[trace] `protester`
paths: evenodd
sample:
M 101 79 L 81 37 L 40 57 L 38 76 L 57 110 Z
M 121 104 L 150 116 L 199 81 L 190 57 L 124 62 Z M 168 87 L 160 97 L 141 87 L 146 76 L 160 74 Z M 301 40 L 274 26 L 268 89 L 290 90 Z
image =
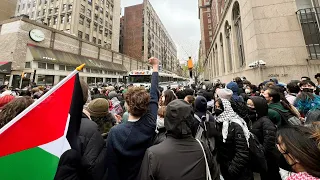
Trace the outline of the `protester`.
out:
M 193 122 L 192 127 L 193 137 L 196 134 L 201 121 L 204 119 L 206 121 L 214 122 L 215 120 L 213 116 L 207 112 L 207 100 L 202 96 L 198 96 L 195 100 L 195 107 L 194 105 L 195 112 L 194 114 L 195 118 Z
M 215 104 L 215 112 L 217 124 L 216 142 L 217 150 L 217 158 L 223 178 L 226 180 L 252 180 L 253 176 L 252 172 L 249 166 L 249 131 L 244 120 L 237 115 L 233 110 L 229 101 L 225 99 L 218 99 Z
M 109 103 L 106 99 L 102 98 L 97 98 L 90 102 L 87 108 L 88 111 L 90 115 L 91 120 L 97 123 L 100 133 L 103 134 L 104 137 L 109 131 L 117 122 L 116 118 L 109 112 Z
M 294 105 L 294 103 L 298 94 L 300 91 L 299 83 L 301 82 L 297 81 L 292 81 L 288 84 L 287 85 L 287 95 L 285 96 L 288 101 L 291 105 Z
M 302 81 L 300 84 L 301 92 L 297 97 L 295 101 L 294 105 L 298 110 L 303 117 L 305 117 L 309 111 L 312 111 L 320 108 L 320 96 L 318 96 L 314 94 L 315 86 L 313 82 L 311 81 L 305 80 L 307 81 Z
M 227 84 L 227 88 L 233 91 L 232 99 L 237 102 L 244 102 L 244 98 L 243 100 L 242 96 L 239 96 L 240 92 L 239 94 L 239 88 L 237 84 L 238 83 L 232 82 L 231 82 Z
M 6 102 L 9 102 L 6 105 L 4 105 L 0 113 L 0 128 L 1 128 L 13 119 L 24 110 L 31 105 L 34 101 L 31 97 L 21 97 L 14 99 L 13 98 L 8 96 L 1 97 L 7 99 Z M 8 100 L 8 99 L 12 99 L 9 101 Z
M 189 95 L 185 97 L 184 100 L 185 101 L 194 107 L 194 104 L 195 100 L 194 96 Z
M 320 88 L 320 73 L 318 73 L 315 75 L 315 79 L 317 80 L 317 87 Z
M 129 89 L 125 96 L 125 98 L 128 108 L 129 115 L 128 122 L 115 126 L 109 132 L 107 143 L 107 158 L 106 162 L 108 175 L 107 179 L 114 180 L 135 180 L 139 172 L 142 160 L 146 150 L 148 148 L 152 145 L 152 140 L 155 134 L 158 105 L 159 96 L 158 91 L 158 72 L 159 60 L 155 58 L 150 58 L 150 63 L 153 67 L 150 95 L 143 88 L 135 87 Z
M 280 89 L 275 86 L 271 86 L 265 90 L 263 95 L 266 100 L 268 104 L 268 116 L 270 119 L 278 128 L 285 125 L 289 125 L 285 118 L 283 119 L 280 113 L 287 114 L 289 114 L 288 113 L 298 117 L 298 116 L 295 112 L 291 107 L 290 105 L 286 104 L 282 101 L 280 101 L 281 99 L 281 95 L 279 90 Z
M 320 179 L 320 149 L 319 145 L 320 141 L 320 131 L 319 127 L 309 128 L 301 126 L 292 126 L 290 127 L 281 128 L 278 132 L 277 139 L 277 147 L 279 151 L 285 159 L 295 173 L 288 177 L 287 180 L 315 180 Z
M 232 90 L 223 88 L 224 89 L 217 89 L 216 92 L 217 96 L 223 99 L 225 99 L 230 100 L 233 95 L 233 94 Z
M 239 89 L 238 92 L 240 94 L 244 93 L 244 89 L 243 91 L 244 85 L 242 79 L 240 77 L 236 77 L 234 80 L 234 81 L 238 86 Z
M 88 118 L 90 117 L 83 113 L 82 115 L 80 128 L 78 138 L 80 148 L 80 152 L 74 151 L 67 151 L 60 159 L 59 166 L 54 180 L 75 179 L 85 179 L 98 180 L 105 179 L 107 174 L 106 167 L 106 146 L 105 142 L 102 137 L 97 124 Z M 83 105 L 87 102 L 89 93 L 89 88 L 87 84 L 82 80 L 80 80 L 80 83 L 83 95 Z
M 175 100 L 167 105 L 167 112 L 165 116 L 165 126 L 167 130 L 167 138 L 161 143 L 148 149 L 145 154 L 140 171 L 139 175 L 137 179 L 142 180 L 151 180 L 155 179 L 160 180 L 174 179 L 185 180 L 197 179 L 202 180 L 206 180 L 206 164 L 205 160 L 206 158 L 211 172 L 215 172 L 218 167 L 217 164 L 211 164 L 212 160 L 211 153 L 209 153 L 207 147 L 203 146 L 205 150 L 205 154 L 199 142 L 193 138 L 190 126 L 193 120 L 193 111 L 191 106 L 183 100 Z M 212 177 L 212 179 L 217 179 L 220 177 Z
M 161 105 L 159 106 L 166 106 L 172 101 L 176 99 L 177 99 L 177 98 L 173 91 L 171 90 L 168 90 L 164 91 L 159 104 Z
M 268 167 L 268 171 L 260 174 L 262 180 L 270 180 L 268 179 L 277 180 L 281 180 L 279 172 L 279 166 L 277 163 L 279 159 L 278 156 L 278 152 L 275 145 L 276 133 L 276 127 L 271 121 L 268 117 L 268 105 L 265 99 L 261 97 L 251 97 L 247 102 L 247 104 L 250 109 L 250 119 L 252 122 L 252 126 L 250 130 L 258 139 L 260 144 L 262 144 L 267 162 Z
M 166 137 L 166 129 L 164 125 L 164 119 L 166 112 L 166 106 L 160 106 L 158 110 L 158 115 L 157 119 L 156 132 L 157 133 L 153 141 L 153 145 L 155 145 L 161 143 Z

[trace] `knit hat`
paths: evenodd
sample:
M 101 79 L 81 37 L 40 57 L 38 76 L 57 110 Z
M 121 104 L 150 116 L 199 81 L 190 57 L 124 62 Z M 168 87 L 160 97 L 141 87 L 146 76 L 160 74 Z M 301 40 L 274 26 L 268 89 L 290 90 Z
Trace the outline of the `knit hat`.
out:
M 118 95 L 115 91 L 111 91 L 108 95 L 109 99 L 111 99 L 118 96 Z
M 224 88 L 225 89 L 217 89 L 217 91 L 216 92 L 219 97 L 225 99 L 230 100 L 233 94 L 232 90 Z
M 0 109 L 1 109 L 7 104 L 14 99 L 14 96 L 10 95 L 7 95 L 0 97 Z
M 90 102 L 87 108 L 87 110 L 90 114 L 91 117 L 102 117 L 106 116 L 109 112 L 109 104 L 108 100 L 107 100 L 103 98 L 98 98 Z
M 195 109 L 200 112 L 206 112 L 207 108 L 207 100 L 202 96 L 198 96 L 195 100 Z

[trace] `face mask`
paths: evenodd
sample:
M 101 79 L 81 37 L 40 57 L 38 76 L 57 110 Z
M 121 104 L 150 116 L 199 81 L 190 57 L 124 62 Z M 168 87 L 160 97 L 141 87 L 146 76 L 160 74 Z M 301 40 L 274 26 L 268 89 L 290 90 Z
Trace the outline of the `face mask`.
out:
M 251 92 L 249 89 L 245 89 L 245 93 L 248 94 L 252 93 Z
M 216 116 L 218 116 L 223 113 L 223 110 L 219 109 L 215 109 L 214 111 Z
M 314 93 L 314 89 L 308 88 L 303 88 L 302 90 L 303 92 Z

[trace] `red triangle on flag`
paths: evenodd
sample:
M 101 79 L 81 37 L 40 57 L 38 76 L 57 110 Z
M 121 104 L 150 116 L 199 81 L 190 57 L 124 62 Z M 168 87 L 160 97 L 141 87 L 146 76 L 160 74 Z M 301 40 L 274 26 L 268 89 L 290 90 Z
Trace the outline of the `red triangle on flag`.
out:
M 0 142 L 1 146 L 0 151 L 0 157 L 18 152 L 45 144 L 55 140 L 59 138 L 64 135 L 65 130 L 72 99 L 73 89 L 74 91 L 75 75 L 67 81 L 59 88 L 57 89 L 41 102 L 33 108 L 17 121 L 0 134 Z

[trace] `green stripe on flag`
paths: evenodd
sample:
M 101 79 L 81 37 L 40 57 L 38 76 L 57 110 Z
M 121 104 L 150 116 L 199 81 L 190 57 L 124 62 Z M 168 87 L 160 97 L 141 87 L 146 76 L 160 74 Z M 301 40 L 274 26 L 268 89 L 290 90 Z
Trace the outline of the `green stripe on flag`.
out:
M 23 151 L 6 156 L 0 158 L 0 179 L 3 180 L 53 180 L 55 175 L 59 160 L 59 158 L 38 147 L 34 148 Z

